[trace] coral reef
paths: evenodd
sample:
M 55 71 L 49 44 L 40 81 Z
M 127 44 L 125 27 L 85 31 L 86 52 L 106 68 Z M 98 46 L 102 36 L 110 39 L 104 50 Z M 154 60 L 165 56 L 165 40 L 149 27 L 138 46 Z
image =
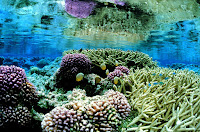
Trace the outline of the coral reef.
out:
M 199 131 L 200 109 L 200 105 L 199 101 L 200 97 L 200 88 L 199 90 L 200 83 L 200 79 L 198 75 L 191 71 L 183 70 L 174 70 L 166 68 L 152 68 L 154 69 L 146 68 L 138 69 L 131 73 L 121 81 L 121 86 L 115 87 L 117 91 L 125 92 L 130 104 L 133 109 L 139 111 L 138 116 L 131 121 L 127 126 L 129 127 L 135 123 L 139 126 L 135 127 L 123 129 L 125 131 L 139 131 L 143 130 L 157 131 L 187 131 Z
M 81 73 L 86 74 L 90 73 L 91 67 L 91 63 L 89 59 L 88 59 L 86 55 L 82 54 L 66 54 L 62 59 L 59 70 L 58 71 L 56 74 L 56 83 L 57 87 L 63 87 L 63 88 L 70 85 L 71 84 L 76 81 L 76 75 L 81 72 Z
M 117 127 L 120 122 L 120 119 L 125 117 L 129 115 L 130 110 L 130 106 L 127 101 L 126 97 L 122 94 L 118 92 L 116 92 L 112 90 L 107 91 L 104 95 L 100 96 L 99 95 L 92 97 L 87 97 L 84 90 L 77 89 L 73 89 L 73 90 L 72 94 L 68 97 L 71 101 L 68 103 L 58 107 L 54 108 L 51 112 L 46 114 L 41 124 L 44 131 L 52 131 L 56 130 L 67 131 L 73 130 L 74 131 L 112 131 L 116 130 Z
M 156 67 L 157 65 L 158 64 L 151 59 L 148 55 L 141 52 L 128 51 L 124 51 L 117 49 L 98 49 L 96 50 L 92 49 L 88 50 L 84 50 L 80 49 L 82 50 L 70 50 L 63 52 L 63 56 L 64 55 L 71 53 L 81 53 L 87 55 L 87 57 L 91 60 L 92 64 L 92 68 L 91 72 L 99 75 L 103 77 L 106 77 L 106 75 L 103 71 L 103 74 L 102 71 L 100 67 L 101 64 L 104 63 L 106 64 L 106 68 L 110 70 L 108 71 L 113 71 L 115 68 L 116 60 L 118 61 L 118 65 L 121 66 L 125 66 L 129 68 L 135 68 L 133 69 L 142 68 L 146 66 L 151 67 Z

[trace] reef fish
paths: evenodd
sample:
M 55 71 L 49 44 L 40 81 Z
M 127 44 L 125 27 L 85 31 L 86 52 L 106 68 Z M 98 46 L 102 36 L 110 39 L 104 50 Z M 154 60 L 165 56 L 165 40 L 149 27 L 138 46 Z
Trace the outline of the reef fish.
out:
M 102 70 L 106 70 L 106 64 L 104 63 L 103 62 L 100 66 Z
M 76 76 L 76 81 L 78 82 L 82 80 L 83 80 L 84 74 L 82 73 L 78 73 Z

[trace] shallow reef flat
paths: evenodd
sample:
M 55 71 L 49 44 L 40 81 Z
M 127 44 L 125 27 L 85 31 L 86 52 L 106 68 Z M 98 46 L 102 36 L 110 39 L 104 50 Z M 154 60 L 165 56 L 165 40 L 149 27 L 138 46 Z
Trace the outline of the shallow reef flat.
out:
M 26 65 L 8 66 L 4 66 L 11 63 L 4 58 L 0 67 L 0 130 L 10 130 L 12 125 L 15 129 L 24 130 L 33 129 L 39 131 L 73 131 L 98 132 L 111 131 L 115 132 L 142 131 L 153 131 L 157 132 L 176 131 L 200 131 L 200 78 L 199 74 L 193 71 L 179 68 L 171 69 L 182 65 L 171 65 L 172 68 L 159 67 L 156 62 L 151 59 L 148 55 L 141 52 L 131 51 L 124 51 L 116 49 L 82 49 L 78 50 L 68 50 L 63 52 L 63 56 L 53 59 L 47 58 L 49 63 L 44 62 L 45 58 L 38 58 L 34 60 L 34 64 L 29 67 L 23 67 Z

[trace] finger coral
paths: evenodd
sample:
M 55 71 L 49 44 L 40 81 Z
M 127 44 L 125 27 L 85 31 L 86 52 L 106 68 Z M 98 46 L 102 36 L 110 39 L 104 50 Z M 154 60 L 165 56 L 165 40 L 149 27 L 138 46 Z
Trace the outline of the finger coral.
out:
M 58 86 L 63 87 L 67 85 L 67 84 L 71 84 L 71 83 L 76 81 L 76 76 L 79 72 L 80 73 L 86 74 L 90 72 L 91 68 L 91 63 L 89 59 L 88 59 L 86 55 L 82 54 L 66 54 L 62 59 L 59 70 L 58 71 L 56 75 L 56 82 Z
M 96 131 L 102 132 L 111 131 L 115 131 L 119 124 L 121 119 L 127 117 L 130 111 L 130 106 L 127 101 L 127 100 L 124 95 L 119 93 L 112 90 L 109 90 L 108 92 L 101 96 L 98 95 L 93 97 L 87 97 L 84 90 L 76 89 L 74 89 L 70 97 L 68 98 L 72 101 L 61 106 L 57 107 L 52 110 L 51 112 L 46 114 L 41 124 L 44 131 L 71 131 L 91 131 L 89 132 Z
M 0 128 L 10 128 L 12 125 L 12 128 L 19 128 L 31 126 L 30 125 L 32 117 L 30 112 L 27 107 L 18 106 L 16 107 L 9 106 L 9 107 L 0 106 Z
M 7 105 L 15 105 L 15 106 L 20 103 L 28 102 L 32 104 L 31 102 L 35 102 L 33 101 L 38 99 L 37 94 L 34 86 L 30 83 L 29 82 L 26 76 L 25 71 L 21 68 L 14 66 L 0 66 L 0 102 L 1 102 L 0 104 Z
M 128 99 L 130 104 L 133 109 L 138 111 L 139 113 L 137 117 L 133 119 L 131 123 L 127 127 L 124 131 L 159 131 L 163 132 L 170 131 L 200 131 L 199 121 L 200 123 L 200 79 L 198 75 L 191 71 L 183 70 L 174 70 L 166 68 L 152 68 L 154 69 L 146 68 L 142 69 L 138 69 L 128 75 L 130 76 L 125 77 L 118 89 L 120 91 L 124 89 L 123 91 Z M 138 127 L 132 127 L 133 124 L 138 124 Z

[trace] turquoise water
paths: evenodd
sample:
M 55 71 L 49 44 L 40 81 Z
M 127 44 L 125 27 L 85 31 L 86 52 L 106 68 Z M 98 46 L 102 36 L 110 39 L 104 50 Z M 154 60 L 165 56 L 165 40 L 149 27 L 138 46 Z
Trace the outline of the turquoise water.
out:
M 32 56 L 54 57 L 61 56 L 63 51 L 70 49 L 77 49 L 84 48 L 82 49 L 101 48 L 113 48 L 125 50 L 131 50 L 144 52 L 154 59 L 158 61 L 162 65 L 174 63 L 200 64 L 200 49 L 199 45 L 200 43 L 199 36 L 200 38 L 200 33 L 199 29 L 200 25 L 196 24 L 200 21 L 200 18 L 192 20 L 188 20 L 176 22 L 168 25 L 171 27 L 171 31 L 150 31 L 150 35 L 148 37 L 145 41 L 140 41 L 136 43 L 124 41 L 110 41 L 101 39 L 95 40 L 90 40 L 64 35 L 64 29 L 68 28 L 68 21 L 66 17 L 62 15 L 53 15 L 45 16 L 28 14 L 24 15 L 21 15 L 14 13 L 11 11 L 0 10 L 0 56 L 23 56 L 28 57 L 26 56 L 34 57 Z

